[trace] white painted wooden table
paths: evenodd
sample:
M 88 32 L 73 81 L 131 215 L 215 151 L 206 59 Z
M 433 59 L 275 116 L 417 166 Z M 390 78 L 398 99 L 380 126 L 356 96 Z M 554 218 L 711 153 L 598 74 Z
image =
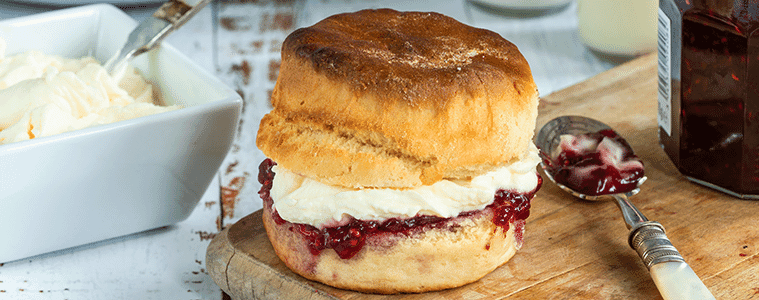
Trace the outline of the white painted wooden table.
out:
M 577 33 L 576 4 L 542 15 L 527 16 L 496 11 L 471 4 L 467 0 L 437 1 L 377 0 L 273 0 L 241 1 L 218 1 L 210 5 L 180 30 L 169 37 L 168 42 L 242 94 L 245 102 L 236 142 L 214 181 L 188 219 L 175 225 L 11 262 L 0 264 L 0 299 L 221 299 L 226 297 L 207 274 L 204 260 L 206 248 L 210 240 L 220 229 L 261 208 L 262 204 L 257 194 L 260 186 L 256 179 L 258 163 L 264 158 L 255 145 L 255 136 L 260 118 L 270 109 L 268 99 L 277 77 L 280 45 L 289 32 L 299 27 L 308 26 L 332 14 L 366 8 L 390 7 L 400 10 L 437 11 L 453 17 L 465 23 L 495 31 L 518 46 L 530 64 L 540 93 L 544 95 L 579 82 L 616 65 L 591 53 L 582 44 Z M 0 5 L 0 19 L 26 15 L 62 8 L 2 1 Z M 121 7 L 139 22 L 154 11 L 158 5 L 143 7 Z M 0 247 L 12 247 L 1 242 Z

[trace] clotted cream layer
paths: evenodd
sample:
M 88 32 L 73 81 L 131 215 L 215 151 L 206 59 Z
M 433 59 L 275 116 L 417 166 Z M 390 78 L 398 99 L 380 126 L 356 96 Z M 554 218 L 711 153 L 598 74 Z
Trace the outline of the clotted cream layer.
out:
M 163 107 L 154 105 L 152 86 L 130 67 L 121 78 L 112 78 L 99 63 L 90 57 L 79 59 L 71 59 L 31 51 L 16 55 L 5 57 L 5 43 L 0 39 L 0 145 L 95 126 L 176 109 L 179 106 Z
M 512 163 L 468 181 L 457 181 L 443 180 L 429 186 L 401 190 L 391 189 L 352 189 L 327 185 L 277 166 L 273 168 L 275 174 L 270 195 L 274 202 L 273 206 L 283 219 L 293 223 L 309 224 L 318 228 L 340 225 L 351 216 L 358 219 L 383 221 L 390 218 L 398 218 L 413 217 L 417 215 L 432 215 L 447 218 L 456 216 L 462 212 L 482 209 L 493 202 L 496 191 L 500 189 L 524 193 L 534 190 L 538 183 L 536 168 L 540 161 L 537 148 L 531 143 L 528 151 L 522 160 Z

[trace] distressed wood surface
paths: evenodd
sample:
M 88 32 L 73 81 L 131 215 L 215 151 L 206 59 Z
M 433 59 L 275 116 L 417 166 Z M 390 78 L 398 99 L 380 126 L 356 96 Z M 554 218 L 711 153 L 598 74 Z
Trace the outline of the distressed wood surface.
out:
M 207 253 L 209 270 L 216 282 L 228 283 L 221 287 L 237 299 L 302 299 L 308 297 L 318 299 L 485 299 L 505 297 L 528 299 L 656 299 L 661 298 L 647 270 L 636 254 L 627 244 L 627 230 L 617 206 L 611 202 L 587 202 L 576 199 L 546 181 L 532 203 L 531 215 L 527 220 L 524 246 L 510 261 L 479 281 L 460 288 L 431 293 L 387 296 L 362 294 L 333 288 L 307 280 L 293 273 L 277 258 L 262 226 L 260 211 L 246 217 L 226 229 L 212 241 Z M 596 118 L 610 125 L 626 138 L 644 162 L 648 178 L 640 193 L 631 199 L 648 218 L 663 224 L 671 241 L 718 299 L 749 299 L 759 294 L 759 230 L 756 219 L 759 214 L 759 202 L 736 199 L 691 183 L 681 176 L 658 146 L 655 55 L 649 55 L 601 74 L 586 81 L 555 93 L 542 100 L 539 112 L 538 128 L 556 116 L 571 114 Z
M 0 299 L 222 299 L 227 298 L 210 277 L 205 256 L 210 241 L 223 229 L 261 208 L 257 192 L 260 186 L 254 178 L 263 155 L 255 147 L 255 136 L 260 118 L 269 110 L 269 95 L 278 74 L 280 44 L 291 31 L 299 27 L 308 26 L 332 14 L 368 8 L 388 7 L 400 10 L 435 11 L 448 15 L 468 24 L 493 30 L 516 44 L 530 63 L 539 91 L 544 95 L 579 82 L 618 64 L 595 55 L 582 45 L 577 32 L 576 5 L 542 14 L 510 13 L 472 4 L 465 0 L 438 1 L 374 0 L 231 0 L 214 2 L 168 38 L 167 42 L 240 93 L 244 99 L 244 109 L 233 148 L 220 169 L 218 175 L 188 219 L 175 225 L 11 262 L 0 264 Z M 9 18 L 65 8 L 22 1 L 0 1 L 0 19 Z M 139 21 L 150 15 L 162 1 L 155 4 L 122 6 L 123 10 Z

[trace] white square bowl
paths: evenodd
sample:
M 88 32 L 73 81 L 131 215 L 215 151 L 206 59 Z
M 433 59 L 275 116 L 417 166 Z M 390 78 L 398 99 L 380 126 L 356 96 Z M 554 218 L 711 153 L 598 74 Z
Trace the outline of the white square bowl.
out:
M 180 104 L 183 108 L 173 111 L 32 140 L 0 145 L 0 263 L 177 223 L 187 218 L 205 192 L 231 146 L 243 101 L 236 92 L 196 65 L 171 46 L 165 45 L 136 58 L 133 63 L 158 90 L 164 105 Z M 102 63 L 124 43 L 129 33 L 138 23 L 114 6 L 101 4 L 80 7 L 0 21 L 0 36 L 7 41 L 7 55 L 33 50 L 70 57 L 93 56 Z

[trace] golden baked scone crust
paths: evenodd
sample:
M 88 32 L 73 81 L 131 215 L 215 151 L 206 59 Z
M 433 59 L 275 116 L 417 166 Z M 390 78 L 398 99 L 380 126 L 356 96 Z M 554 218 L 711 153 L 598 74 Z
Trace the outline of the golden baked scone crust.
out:
M 399 293 L 417 293 L 458 287 L 478 280 L 509 260 L 521 246 L 516 240 L 515 232 L 522 236 L 524 227 L 511 225 L 506 233 L 491 221 L 492 214 L 484 214 L 476 218 L 465 218 L 452 227 L 429 229 L 418 235 L 406 236 L 402 234 L 391 236 L 373 236 L 368 238 L 362 250 L 355 256 L 349 259 L 341 259 L 333 249 L 323 249 L 319 255 L 313 255 L 309 250 L 305 238 L 293 228 L 293 223 L 277 224 L 272 218 L 271 206 L 264 206 L 263 223 L 276 254 L 293 271 L 308 279 L 318 281 L 334 287 L 370 293 L 390 294 Z
M 526 150 L 533 134 L 537 114 L 538 94 L 527 62 L 514 45 L 493 32 L 468 26 L 448 17 L 435 13 L 403 12 L 382 8 L 332 16 L 310 27 L 298 29 L 284 40 L 279 76 L 271 97 L 273 110 L 261 120 L 256 145 L 269 157 L 285 168 L 328 184 L 350 187 L 381 187 L 404 188 L 430 184 L 445 178 L 471 178 L 520 157 Z

